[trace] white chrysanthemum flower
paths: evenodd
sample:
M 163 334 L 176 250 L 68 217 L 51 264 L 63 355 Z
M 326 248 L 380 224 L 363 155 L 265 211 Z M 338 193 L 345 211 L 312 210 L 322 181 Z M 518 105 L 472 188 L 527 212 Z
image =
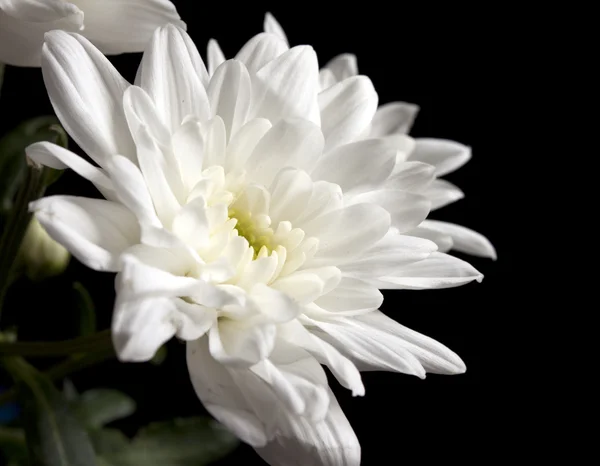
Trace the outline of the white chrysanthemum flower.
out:
M 156 28 L 167 23 L 175 23 L 185 28 L 174 6 L 169 0 L 0 0 L 0 63 L 25 67 L 39 67 L 42 47 L 45 33 L 56 29 L 81 33 L 94 43 L 105 54 L 117 54 L 143 51 Z
M 42 68 L 50 99 L 65 129 L 98 166 L 48 142 L 35 144 L 26 151 L 31 159 L 55 168 L 69 167 L 95 184 L 106 200 L 54 195 L 35 202 L 30 206 L 49 233 L 84 263 L 97 270 L 116 271 L 117 298 L 113 323 L 114 344 L 122 361 L 145 361 L 173 335 L 187 342 L 187 361 L 194 388 L 208 411 L 274 465 L 359 465 L 360 445 L 329 388 L 321 363 L 328 366 L 341 384 L 357 395 L 365 393 L 357 368 L 391 370 L 424 377 L 426 372 L 453 374 L 466 370 L 460 358 L 446 347 L 393 321 L 378 310 L 383 298 L 378 288 L 422 289 L 455 286 L 483 278 L 470 264 L 440 252 L 432 241 L 402 234 L 423 222 L 429 210 L 429 200 L 404 188 L 431 183 L 434 168 L 396 171 L 396 150 L 386 139 L 366 139 L 328 149 L 331 135 L 345 134 L 351 140 L 365 117 L 359 112 L 348 112 L 326 131 L 319 125 L 324 106 L 343 112 L 345 99 L 335 94 L 324 101 L 318 98 L 318 66 L 315 52 L 306 45 L 281 52 L 266 33 L 253 38 L 240 53 L 244 60 L 223 61 L 210 76 L 193 43 L 183 31 L 171 25 L 157 31 L 145 54 L 134 86 L 129 85 L 86 38 L 58 31 L 48 34 L 42 57 Z M 377 98 L 367 78 L 360 78 L 360 85 L 344 88 L 358 100 Z
M 360 112 L 365 118 L 359 123 L 363 133 L 355 131 L 344 134 L 330 135 L 329 147 L 356 139 L 357 134 L 361 138 L 386 138 L 398 148 L 396 171 L 409 171 L 428 170 L 420 162 L 433 167 L 435 179 L 427 185 L 421 184 L 404 189 L 427 197 L 431 203 L 431 210 L 438 209 L 463 198 L 464 194 L 458 187 L 447 181 L 438 178 L 456 170 L 471 159 L 471 148 L 455 141 L 431 138 L 412 138 L 407 135 L 411 128 L 419 110 L 417 105 L 404 102 L 392 102 L 377 107 L 375 99 L 355 100 L 357 94 L 348 92 L 348 88 L 360 85 L 363 76 L 359 76 L 356 55 L 342 54 L 329 61 L 319 72 L 320 101 L 328 101 L 334 94 L 336 98 L 335 107 L 321 105 L 321 119 L 324 132 L 327 136 L 331 127 L 336 127 L 339 119 L 349 112 Z M 490 241 L 483 235 L 463 226 L 452 223 L 427 219 L 407 234 L 430 239 L 437 244 L 440 252 L 453 250 L 477 256 L 496 259 L 496 252 Z M 271 14 L 267 13 L 263 24 L 265 32 L 277 37 L 279 41 L 273 37 L 269 46 L 273 49 L 279 49 L 282 53 L 289 49 L 287 37 L 282 27 Z M 226 59 L 217 42 L 213 40 L 209 43 L 208 54 L 209 71 L 214 69 Z M 245 57 L 241 52 L 236 58 L 244 61 Z M 343 104 L 343 112 L 338 111 Z

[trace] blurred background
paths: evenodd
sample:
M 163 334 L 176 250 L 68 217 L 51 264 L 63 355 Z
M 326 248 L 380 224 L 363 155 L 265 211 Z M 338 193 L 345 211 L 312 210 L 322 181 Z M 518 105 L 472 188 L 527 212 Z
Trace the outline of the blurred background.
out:
M 383 311 L 403 324 L 436 339 L 457 352 L 467 364 L 467 373 L 459 376 L 430 375 L 424 380 L 392 373 L 364 373 L 366 397 L 355 398 L 332 379 L 331 384 L 362 445 L 364 466 L 396 464 L 411 456 L 427 461 L 441 456 L 458 461 L 479 460 L 496 427 L 495 420 L 502 398 L 493 376 L 498 371 L 492 334 L 503 328 L 508 315 L 515 313 L 501 304 L 513 262 L 507 236 L 510 220 L 506 205 L 506 186 L 499 172 L 509 154 L 500 138 L 506 134 L 493 117 L 497 99 L 492 36 L 484 16 L 436 8 L 372 2 L 355 6 L 349 3 L 331 5 L 283 2 L 272 5 L 255 1 L 242 9 L 231 2 L 199 2 L 195 0 L 173 0 L 204 58 L 208 39 L 215 38 L 230 59 L 249 38 L 262 31 L 264 13 L 269 10 L 284 27 L 291 45 L 310 44 L 316 49 L 321 66 L 340 52 L 357 54 L 360 73 L 371 77 L 382 103 L 399 100 L 418 104 L 422 108 L 410 135 L 452 139 L 473 147 L 473 158 L 466 166 L 444 178 L 463 189 L 467 197 L 432 214 L 433 219 L 451 221 L 471 228 L 487 236 L 497 248 L 498 261 L 463 256 L 485 275 L 483 282 L 452 289 L 429 291 L 386 291 Z M 167 345 L 167 356 L 162 364 L 120 364 L 112 360 L 74 374 L 70 379 L 80 391 L 95 387 L 117 388 L 136 400 L 138 408 L 135 414 L 113 424 L 130 435 L 151 422 L 205 414 L 189 382 L 183 344 L 174 340 Z M 92 272 L 73 259 L 64 275 L 35 286 L 23 278 L 11 289 L 5 308 L 4 325 L 19 322 L 19 337 L 22 341 L 72 338 L 76 332 L 71 323 L 72 282 L 79 281 L 89 290 L 96 308 L 99 329 L 109 328 L 114 297 L 114 275 Z M 45 93 L 40 69 L 8 68 L 0 101 L 0 134 L 12 129 L 18 121 L 53 112 Z M 97 196 L 94 190 L 69 171 L 48 192 Z M 232 454 L 215 465 L 264 464 L 251 448 L 241 444 Z M 109 57 L 121 73 L 132 83 L 142 54 Z M 71 140 L 69 148 L 81 153 Z M 54 362 L 44 359 L 38 367 Z

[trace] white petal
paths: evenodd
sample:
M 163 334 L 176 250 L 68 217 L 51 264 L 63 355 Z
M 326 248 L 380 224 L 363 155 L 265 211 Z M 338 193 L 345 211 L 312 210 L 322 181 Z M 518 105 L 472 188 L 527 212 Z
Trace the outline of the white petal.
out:
M 47 33 L 42 55 L 42 68 L 45 85 L 55 112 L 66 130 L 82 150 L 101 166 L 106 157 L 119 154 L 135 159 L 135 148 L 128 130 L 122 105 L 124 92 L 129 86 L 104 55 L 100 52 L 84 37 L 59 31 Z
M 358 255 L 382 238 L 389 229 L 390 225 L 390 218 L 388 213 L 379 206 L 367 204 L 357 204 L 324 214 L 302 225 L 304 231 L 307 237 L 314 236 L 319 240 L 319 247 L 316 255 L 306 266 L 315 267 L 323 265 L 337 265 L 341 259 Z
M 334 75 L 332 71 L 326 68 L 322 68 L 319 73 L 319 87 L 320 91 L 324 91 L 334 85 L 338 82 Z
M 172 138 L 172 146 L 175 157 L 177 161 L 181 178 L 187 189 L 191 191 L 202 177 L 202 173 L 204 156 L 204 142 L 200 123 L 195 120 L 187 122 L 176 131 Z
M 307 323 L 312 326 L 316 335 L 335 346 L 340 352 L 356 363 L 368 364 L 377 367 L 381 370 L 394 371 L 425 378 L 425 370 L 417 358 L 407 349 L 398 345 L 390 346 L 388 341 L 383 340 L 377 331 L 361 324 L 354 318 L 341 317 L 330 321 L 305 318 Z
M 322 309 L 335 315 L 356 315 L 375 310 L 383 303 L 383 296 L 377 288 L 364 281 L 350 277 L 343 277 L 339 285 L 328 293 L 317 298 L 314 303 Z
M 223 120 L 227 133 L 227 141 L 238 132 L 239 128 L 245 123 L 250 108 L 252 93 L 250 77 L 246 68 L 243 63 L 235 60 L 229 60 L 217 68 L 210 81 L 208 88 L 208 96 L 211 107 L 211 116 L 219 115 Z
M 358 75 L 357 57 L 353 54 L 342 54 L 335 57 L 326 64 L 325 68 L 330 70 L 334 75 L 337 81 L 342 81 L 350 77 Z
M 461 199 L 464 197 L 464 193 L 456 186 L 446 180 L 436 179 L 421 193 L 431 201 L 431 211 L 445 206 Z
M 211 327 L 217 323 L 217 315 L 216 311 L 197 304 L 187 302 L 177 298 L 175 301 L 178 313 L 171 317 L 177 329 L 176 336 L 185 341 L 192 341 L 202 337 Z
M 204 83 L 208 82 L 208 75 L 201 58 L 195 46 L 185 31 L 173 25 L 168 25 L 156 30 L 148 48 L 144 54 L 136 80 L 136 84 L 142 87 L 150 96 L 154 102 L 158 111 L 167 127 L 173 132 L 182 124 L 185 117 L 192 115 L 202 121 L 209 120 L 209 105 Z
M 380 137 L 398 133 L 403 134 L 408 134 L 419 111 L 419 106 L 404 102 L 390 102 L 379 107 L 373 118 L 370 135 L 373 137 Z
M 310 170 L 322 153 L 323 145 L 323 136 L 319 127 L 311 122 L 302 120 L 281 120 L 270 129 L 260 141 L 255 148 L 247 162 L 248 175 L 251 180 L 268 186 L 281 169 L 287 167 Z
M 318 64 L 316 54 L 310 46 L 298 46 L 287 51 L 261 68 L 256 74 L 253 80 L 254 90 L 252 117 L 263 117 L 268 119 L 274 124 L 283 118 L 302 118 L 319 125 L 321 121 L 317 99 L 318 85 Z
M 388 211 L 391 216 L 391 225 L 396 228 L 400 233 L 404 233 L 416 227 L 426 218 L 429 213 L 431 204 L 428 198 L 423 195 L 397 190 L 387 190 L 383 189 L 364 193 L 352 198 L 352 203 L 371 203 L 379 205 Z
M 281 38 L 276 35 L 268 33 L 261 33 L 250 39 L 240 50 L 235 58 L 245 64 L 248 71 L 253 74 L 256 73 L 267 64 L 274 60 L 288 50 L 288 46 Z
M 323 180 L 338 184 L 344 192 L 358 193 L 377 188 L 388 178 L 396 162 L 396 151 L 391 145 L 380 139 L 368 139 L 344 145 L 333 149 L 320 158 L 311 175 L 314 180 Z
M 226 60 L 226 58 L 220 47 L 218 43 L 215 39 L 210 39 L 208 43 L 207 50 L 207 58 L 208 72 L 209 76 L 212 76 L 217 68 Z
M 186 25 L 180 18 L 173 3 L 167 0 L 104 0 L 100 2 L 96 0 L 73 0 L 85 13 L 85 26 L 84 33 L 104 54 L 117 54 L 133 52 L 142 52 L 157 28 L 167 23 L 172 23 L 185 29 Z
M 466 366 L 459 356 L 445 346 L 429 337 L 408 328 L 398 323 L 379 311 L 366 314 L 356 317 L 356 322 L 369 333 L 385 342 L 392 348 L 398 346 L 411 352 L 429 373 L 446 374 L 458 374 L 466 372 Z M 381 366 L 361 365 L 360 370 L 380 370 Z
M 377 108 L 378 98 L 377 94 L 370 79 L 364 76 L 356 76 L 345 80 L 320 93 L 318 98 L 318 102 L 321 113 L 322 127 L 326 140 L 326 152 L 336 147 L 359 139 L 369 126 Z
M 94 166 L 76 154 L 55 144 L 44 141 L 33 144 L 26 148 L 27 157 L 40 164 L 59 170 L 70 168 L 84 178 L 92 182 L 105 197 L 110 200 L 114 200 L 116 196 L 114 190 L 113 183 L 102 169 Z
M 263 28 L 266 33 L 274 34 L 278 37 L 287 45 L 288 41 L 287 37 L 282 27 L 279 23 L 270 12 L 266 12 L 263 24 Z
M 439 139 L 418 138 L 416 141 L 416 147 L 410 156 L 410 160 L 419 161 L 432 165 L 436 167 L 436 176 L 440 177 L 456 170 L 469 161 L 471 157 L 471 148 L 457 142 L 449 140 Z
M 210 167 L 214 165 L 223 165 L 225 160 L 227 144 L 227 135 L 224 122 L 221 117 L 217 115 L 212 119 L 208 123 L 205 127 L 204 138 L 204 157 L 205 157 L 203 165 L 206 167 Z
M 138 86 L 130 86 L 125 92 L 123 98 L 123 108 L 130 131 L 134 138 L 142 126 L 146 126 L 149 132 L 154 139 L 162 145 L 168 146 L 171 138 L 171 133 L 162 120 L 162 118 L 151 98 L 145 90 Z
M 491 258 L 496 261 L 497 255 L 494 247 L 488 239 L 479 233 L 465 227 L 451 223 L 431 220 L 427 220 L 422 223 L 422 227 L 438 231 L 443 234 L 448 235 L 452 238 L 452 249 L 461 252 L 481 257 Z
M 420 192 L 429 186 L 434 180 L 434 174 L 435 168 L 431 165 L 420 162 L 401 162 L 396 165 L 392 175 L 385 184 L 388 189 L 394 189 L 415 192 Z
M 380 288 L 385 289 L 417 289 L 446 288 L 460 286 L 475 280 L 481 282 L 484 276 L 468 263 L 455 257 L 442 253 L 434 252 L 427 258 L 423 260 L 398 269 L 395 274 L 381 278 L 382 282 Z
M 435 243 L 438 248 L 438 252 L 447 252 L 452 249 L 453 242 L 452 237 L 439 231 L 424 227 L 421 225 L 405 233 L 407 235 L 408 235 L 429 240 Z M 425 223 L 426 221 L 422 222 Z
M 301 170 L 289 168 L 280 171 L 275 178 L 270 189 L 271 197 L 271 203 L 269 211 L 269 215 L 273 224 L 277 225 L 281 221 L 290 221 L 293 225 L 295 220 L 304 212 L 311 197 L 313 190 L 313 184 L 310 176 Z
M 274 324 L 254 325 L 246 324 L 242 321 L 237 321 L 226 319 L 219 322 L 218 326 L 213 326 L 209 332 L 209 346 L 211 355 L 218 361 L 231 367 L 243 368 L 251 366 L 268 357 L 274 347 L 276 334 L 276 328 Z
M 151 267 L 168 273 L 177 276 L 185 277 L 196 265 L 195 258 L 190 255 L 184 248 L 165 248 L 149 246 L 144 244 L 137 244 L 130 248 L 126 252 L 126 262 L 129 267 L 141 263 Z M 129 255 L 137 260 L 132 261 L 128 261 Z
M 93 269 L 103 271 L 118 271 L 120 267 L 119 258 L 120 254 L 129 247 L 139 242 L 140 231 L 137 221 L 131 212 L 121 205 L 110 201 L 70 196 L 52 196 L 41 199 L 30 204 L 30 211 L 34 212 L 36 217 L 52 238 L 64 246 L 79 260 L 87 266 Z
M 346 261 L 339 266 L 345 276 L 351 276 L 356 278 L 367 279 L 375 277 L 379 277 L 391 274 L 400 267 L 422 260 L 428 257 L 432 252 L 436 251 L 436 244 L 430 240 L 401 235 L 391 230 L 387 235 L 361 255 L 350 261 Z
M 272 287 L 291 297 L 299 303 L 304 305 L 310 303 L 323 293 L 324 282 L 316 275 L 311 273 L 300 272 L 296 272 L 279 279 L 272 283 Z
M 39 67 L 41 63 L 41 54 L 45 33 L 57 29 L 67 31 L 77 32 L 83 28 L 84 13 L 74 5 L 60 0 L 2 0 L 0 8 L 0 62 L 15 66 Z
M 261 313 L 268 317 L 271 322 L 282 323 L 290 321 L 299 315 L 301 311 L 300 306 L 291 298 L 287 295 L 271 287 L 262 284 L 258 284 L 253 287 L 251 294 L 252 299 L 259 309 Z
M 258 143 L 268 131 L 272 128 L 272 124 L 267 119 L 261 118 L 257 118 L 249 121 L 233 136 L 227 148 L 225 167 L 227 171 L 232 170 L 238 167 L 244 167 L 247 160 L 250 156 Z
M 210 228 L 206 211 L 206 201 L 201 197 L 199 197 L 184 205 L 176 215 L 173 220 L 172 229 L 173 233 L 183 240 L 188 245 L 197 250 L 206 246 L 210 240 Z
M 360 444 L 347 419 L 343 413 L 333 393 L 329 390 L 330 406 L 326 417 L 322 422 L 315 423 L 305 418 L 299 417 L 288 418 L 286 423 L 277 431 L 275 439 L 263 448 L 256 448 L 257 452 L 268 464 L 282 466 L 305 466 L 309 465 L 330 466 L 359 466 L 361 458 Z

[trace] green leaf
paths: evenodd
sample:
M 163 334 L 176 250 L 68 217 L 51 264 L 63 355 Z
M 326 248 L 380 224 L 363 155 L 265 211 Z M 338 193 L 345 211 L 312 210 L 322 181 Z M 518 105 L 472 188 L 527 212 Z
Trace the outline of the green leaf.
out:
M 135 401 L 125 394 L 116 390 L 106 389 L 94 389 L 85 392 L 81 395 L 76 408 L 79 417 L 85 424 L 89 428 L 99 428 L 110 422 L 129 416 L 135 412 L 136 406 Z
M 209 464 L 229 454 L 238 444 L 237 438 L 227 431 L 221 425 L 209 418 L 189 418 L 185 419 L 176 419 L 172 421 L 152 424 L 141 430 L 133 440 L 126 451 L 102 455 L 111 465 L 118 466 L 201 466 Z
M 23 406 L 23 420 L 31 464 L 35 466 L 97 466 L 96 457 L 89 437 L 85 430 L 80 426 L 76 418 L 70 411 L 68 403 L 50 381 L 21 358 L 5 358 L 5 366 L 17 383 L 20 399 Z
M 80 336 L 93 335 L 96 331 L 96 317 L 95 308 L 91 296 L 83 285 L 79 282 L 73 283 L 74 299 L 74 307 L 78 314 L 79 334 Z
M 120 430 L 111 428 L 104 428 L 91 430 L 89 432 L 95 451 L 98 455 L 113 454 L 116 452 L 123 451 L 127 449 L 129 445 L 129 440 Z
M 49 141 L 67 147 L 68 137 L 56 118 L 51 116 L 33 118 L 21 124 L 0 139 L 0 213 L 6 213 L 12 208 L 14 197 L 25 177 L 27 162 L 24 149 L 31 144 L 41 141 Z M 45 181 L 46 185 L 52 184 L 61 174 L 63 170 L 48 170 Z

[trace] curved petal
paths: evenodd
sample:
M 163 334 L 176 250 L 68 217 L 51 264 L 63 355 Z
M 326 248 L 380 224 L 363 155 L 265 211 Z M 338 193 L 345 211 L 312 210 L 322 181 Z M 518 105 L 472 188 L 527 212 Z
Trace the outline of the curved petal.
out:
M 467 262 L 444 253 L 434 252 L 427 258 L 423 260 L 400 268 L 392 275 L 382 277 L 377 286 L 382 289 L 425 289 L 446 288 L 460 286 L 475 280 L 480 283 L 483 279 L 483 275 Z
M 461 189 L 446 180 L 436 179 L 421 193 L 431 201 L 431 210 L 435 210 L 457 201 L 463 198 L 464 194 Z
M 437 230 L 424 227 L 421 223 L 418 227 L 407 232 L 404 234 L 411 236 L 426 239 L 431 241 L 435 243 L 438 248 L 438 252 L 447 252 L 452 249 L 453 242 L 452 237 Z
M 372 311 L 379 308 L 383 301 L 383 296 L 377 288 L 370 284 L 360 279 L 349 277 L 343 277 L 339 285 L 328 293 L 317 298 L 314 303 L 326 312 L 336 316 L 343 315 L 352 316 Z
M 432 165 L 436 167 L 436 176 L 439 177 L 454 171 L 469 161 L 471 157 L 471 148 L 460 143 L 451 140 L 427 138 L 418 138 L 415 140 L 416 144 L 414 151 L 409 156 L 409 160 L 420 161 Z
M 452 249 L 461 252 L 481 257 L 490 258 L 496 261 L 497 255 L 494 247 L 486 237 L 472 230 L 457 224 L 439 221 L 427 220 L 420 225 L 422 227 L 438 231 L 443 234 L 450 236 L 452 239 Z
M 308 465 L 331 466 L 359 466 L 361 461 L 361 451 L 359 442 L 350 424 L 341 409 L 333 393 L 329 389 L 330 405 L 325 419 L 317 423 L 301 417 L 288 418 L 286 423 L 276 431 L 275 438 L 264 447 L 255 450 L 268 464 L 282 466 L 304 466 Z
M 332 72 L 337 81 L 342 81 L 350 77 L 358 75 L 358 70 L 357 59 L 355 55 L 346 53 L 337 56 L 330 60 L 324 67 Z
M 41 63 L 41 56 L 45 33 L 54 30 L 61 30 L 75 32 L 83 30 L 84 13 L 75 5 L 59 0 L 2 0 L 0 7 L 0 62 L 14 66 L 31 67 L 39 67 Z
M 244 167 L 247 160 L 251 155 L 257 145 L 267 132 L 273 127 L 269 120 L 262 118 L 256 118 L 247 122 L 231 140 L 226 149 L 226 160 L 224 166 L 227 171 L 234 170 L 238 167 Z
M 297 46 L 285 52 L 261 68 L 253 78 L 253 106 L 252 117 L 263 117 L 268 119 L 274 124 L 283 118 L 302 118 L 319 125 L 321 121 L 317 96 L 319 84 L 319 75 L 317 57 L 315 51 L 310 46 Z
M 181 21 L 174 4 L 168 0 L 101 0 L 73 0 L 85 13 L 85 26 L 84 33 L 104 54 L 117 54 L 133 52 L 142 52 L 157 28 L 169 22 L 185 29 L 186 25 Z
M 135 83 L 144 89 L 150 96 L 154 102 L 158 111 L 167 127 L 173 132 L 182 124 L 185 118 L 191 115 L 202 121 L 210 119 L 210 108 L 205 88 L 208 81 L 208 75 L 201 57 L 191 39 L 185 31 L 171 24 L 156 30 L 148 48 L 144 54 Z
M 26 148 L 26 154 L 28 158 L 40 164 L 59 170 L 70 168 L 80 176 L 92 182 L 97 188 L 108 200 L 116 200 L 116 195 L 113 184 L 104 171 L 100 168 L 94 166 L 81 157 L 66 149 L 57 145 L 44 141 L 33 144 Z
M 342 81 L 319 94 L 318 101 L 321 114 L 322 129 L 326 139 L 326 152 L 336 147 L 359 139 L 369 126 L 377 108 L 378 96 L 370 79 L 365 76 L 355 76 Z
M 373 118 L 370 137 L 381 137 L 396 134 L 408 134 L 420 109 L 417 105 L 404 102 L 392 102 L 380 106 L 377 110 Z
M 280 38 L 287 46 L 288 40 L 283 28 L 270 12 L 267 12 L 264 19 L 263 26 L 264 31 L 267 33 L 273 34 Z
M 338 184 L 346 195 L 350 192 L 354 194 L 375 189 L 381 185 L 389 176 L 396 163 L 396 150 L 386 141 L 379 139 L 367 139 L 334 148 L 319 159 L 310 176 L 316 180 L 323 180 Z
M 209 346 L 211 355 L 218 361 L 231 367 L 235 367 L 242 368 L 249 367 L 267 358 L 273 349 L 275 342 L 276 334 L 276 330 L 275 326 L 271 324 L 259 325 L 246 325 L 245 323 L 228 319 L 220 322 L 218 326 L 213 326 L 209 332 Z
M 313 184 L 310 176 L 303 171 L 291 168 L 287 168 L 280 171 L 276 176 L 270 188 L 271 198 L 270 206 L 268 214 L 273 224 L 277 225 L 280 221 L 288 221 L 292 223 L 304 212 L 313 193 Z
M 401 162 L 396 164 L 393 173 L 385 183 L 386 188 L 414 192 L 420 192 L 429 186 L 434 180 L 434 175 L 435 167 L 421 162 Z
M 128 129 L 122 104 L 124 92 L 129 86 L 104 55 L 82 36 L 61 31 L 47 32 L 42 54 L 42 70 L 47 91 L 56 114 L 69 134 L 86 153 L 102 167 L 106 158 L 118 154 L 135 160 L 135 147 Z
M 31 203 L 29 209 L 35 213 L 36 217 L 52 238 L 64 246 L 79 260 L 90 268 L 101 271 L 120 271 L 120 254 L 131 246 L 139 242 L 140 232 L 137 220 L 131 212 L 120 204 L 104 200 L 70 196 L 50 196 Z
M 257 72 L 268 63 L 274 60 L 288 50 L 287 44 L 278 36 L 270 33 L 265 32 L 257 35 L 250 39 L 240 50 L 236 56 L 235 59 L 244 63 L 249 72 L 253 74 Z
M 207 64 L 209 77 L 213 75 L 215 70 L 224 62 L 225 62 L 226 58 L 220 47 L 218 43 L 215 39 L 210 39 L 207 46 Z

